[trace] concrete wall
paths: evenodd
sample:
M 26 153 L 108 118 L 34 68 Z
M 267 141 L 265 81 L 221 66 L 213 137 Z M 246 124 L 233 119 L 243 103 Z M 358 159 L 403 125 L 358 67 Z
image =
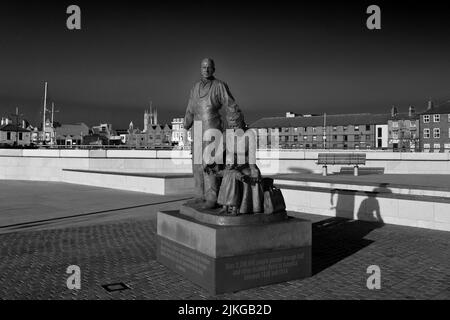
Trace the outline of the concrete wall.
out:
M 62 169 L 77 169 L 107 171 L 122 172 L 157 173 L 191 173 L 191 167 L 190 152 L 171 151 L 156 151 L 144 150 L 140 151 L 132 150 L 127 151 L 121 150 L 57 150 L 35 149 L 22 150 L 18 149 L 0 149 L 0 179 L 30 180 L 47 181 L 64 181 L 64 177 Z
M 51 181 L 62 181 L 62 169 L 78 169 L 125 172 L 156 173 L 191 173 L 190 151 L 120 150 L 57 150 L 35 149 L 24 150 L 16 149 L 0 149 L 0 179 L 46 180 Z M 385 168 L 385 173 L 409 173 L 450 174 L 450 153 L 409 153 L 366 151 L 367 161 L 366 167 L 380 167 Z M 304 150 L 290 151 L 280 150 L 282 151 L 257 151 L 257 163 L 264 175 L 284 173 L 320 173 L 323 169 L 316 164 L 318 154 L 323 151 L 309 151 Z M 329 166 L 329 172 L 338 172 L 342 166 Z
M 421 174 L 425 173 L 432 174 L 450 174 L 450 153 L 405 153 L 395 152 L 367 151 L 361 150 L 352 152 L 366 153 L 366 165 L 361 167 L 381 167 L 385 169 L 385 173 L 412 174 Z M 259 151 L 257 155 L 258 163 L 263 174 L 296 173 L 321 173 L 323 167 L 316 165 L 318 154 L 322 152 L 343 152 L 347 153 L 352 151 L 335 150 L 319 151 L 321 150 L 313 151 L 300 150 L 298 151 L 289 151 L 269 152 Z M 339 172 L 342 166 L 328 166 L 328 172 Z
M 192 194 L 193 190 L 194 182 L 192 177 L 181 177 L 166 179 L 157 177 L 135 176 L 122 175 L 72 171 L 63 171 L 61 181 L 76 184 L 110 188 L 115 189 L 163 195 L 171 195 Z
M 392 224 L 446 231 L 450 231 L 450 200 L 438 197 L 424 196 L 412 196 L 393 192 L 389 193 L 348 190 L 337 190 L 330 187 L 326 188 L 302 187 L 291 187 L 280 185 L 286 204 L 287 210 L 296 211 L 335 217 L 368 221 L 377 221 Z

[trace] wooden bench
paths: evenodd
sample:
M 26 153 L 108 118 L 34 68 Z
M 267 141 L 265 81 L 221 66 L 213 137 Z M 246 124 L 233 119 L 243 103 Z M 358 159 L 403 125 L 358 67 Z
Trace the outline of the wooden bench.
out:
M 318 158 L 317 165 L 323 165 L 323 176 L 327 176 L 327 165 L 354 165 L 354 176 L 358 176 L 358 165 L 365 165 L 366 161 L 366 154 L 362 153 L 319 153 Z

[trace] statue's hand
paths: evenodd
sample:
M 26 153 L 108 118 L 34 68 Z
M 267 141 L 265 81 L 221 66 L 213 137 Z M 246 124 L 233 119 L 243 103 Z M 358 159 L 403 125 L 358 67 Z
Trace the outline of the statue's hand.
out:
M 250 165 L 249 167 L 250 171 L 250 176 L 255 178 L 259 178 L 260 176 L 260 172 L 258 168 L 254 165 Z
M 252 178 L 248 176 L 244 175 L 241 177 L 241 181 L 245 183 L 250 184 L 252 182 Z
M 251 184 L 254 185 L 261 182 L 261 180 L 258 176 L 257 178 L 253 177 L 251 179 Z
M 204 168 L 204 172 L 208 174 L 208 175 L 213 173 L 213 169 L 211 167 L 207 166 Z

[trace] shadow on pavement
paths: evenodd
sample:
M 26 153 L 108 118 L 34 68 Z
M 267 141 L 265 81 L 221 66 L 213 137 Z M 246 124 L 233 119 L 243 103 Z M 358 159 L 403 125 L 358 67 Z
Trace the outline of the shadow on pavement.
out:
M 126 210 L 146 207 L 170 203 L 187 200 L 191 199 L 191 197 L 186 198 L 176 199 L 166 201 L 162 201 L 131 206 L 110 209 L 92 212 L 86 213 L 82 213 L 74 215 L 39 220 L 0 226 L 0 233 L 15 231 L 43 226 L 51 225 L 62 221 L 74 223 L 76 221 L 80 221 L 80 219 L 90 219 L 92 216 L 105 215 L 111 214 L 113 212 L 118 212 Z
M 298 167 L 290 167 L 287 169 L 293 173 L 308 174 L 310 174 L 315 173 L 311 170 L 306 168 Z
M 370 245 L 374 241 L 363 238 L 374 230 L 383 226 L 383 222 L 372 222 L 353 220 L 337 217 L 328 219 L 312 224 L 312 274 L 314 275 L 324 270 L 349 256 Z

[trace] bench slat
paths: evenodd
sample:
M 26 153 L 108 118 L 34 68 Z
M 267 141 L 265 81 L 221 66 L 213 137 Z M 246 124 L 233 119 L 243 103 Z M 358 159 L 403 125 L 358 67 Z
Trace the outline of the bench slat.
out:
M 354 165 L 365 164 L 366 160 L 366 154 L 360 153 L 319 153 L 318 156 L 317 164 L 327 165 L 328 164 L 332 165 L 333 164 L 343 164 Z

